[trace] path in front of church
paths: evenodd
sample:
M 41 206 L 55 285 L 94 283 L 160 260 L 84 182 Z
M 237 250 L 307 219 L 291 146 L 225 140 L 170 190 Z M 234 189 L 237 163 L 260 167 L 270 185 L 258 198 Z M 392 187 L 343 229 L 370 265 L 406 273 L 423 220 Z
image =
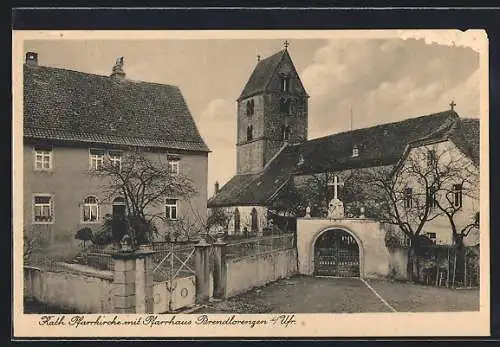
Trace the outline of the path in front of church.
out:
M 424 312 L 473 311 L 479 309 L 479 290 L 473 289 L 455 290 L 415 284 L 377 280 L 369 280 L 365 282 L 359 279 L 351 278 L 323 278 L 299 276 L 288 279 L 284 279 L 221 302 L 212 303 L 196 313 L 266 313 L 271 312 L 294 313 L 351 313 L 374 312 Z

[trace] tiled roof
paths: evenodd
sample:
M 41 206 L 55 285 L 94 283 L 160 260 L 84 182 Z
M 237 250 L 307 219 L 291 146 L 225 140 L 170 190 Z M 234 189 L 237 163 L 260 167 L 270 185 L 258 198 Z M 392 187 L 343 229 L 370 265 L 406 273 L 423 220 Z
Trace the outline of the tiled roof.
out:
M 133 81 L 50 67 L 24 65 L 24 135 L 28 138 L 52 139 L 61 141 L 94 142 L 100 143 L 159 147 L 201 151 L 209 151 L 197 128 L 179 88 L 175 86 Z
M 383 124 L 371 127 L 353 130 L 307 141 L 302 145 L 301 152 L 305 162 L 297 171 L 302 174 L 320 172 L 330 169 L 339 170 L 396 164 L 409 143 L 416 140 L 429 137 L 441 136 L 452 130 L 455 123 L 460 117 L 452 110 L 439 113 L 412 118 L 397 122 Z M 354 145 L 358 148 L 359 156 L 355 157 L 352 156 Z
M 266 87 L 269 80 L 270 80 L 284 55 L 284 54 L 288 54 L 286 50 L 282 50 L 258 62 L 255 68 L 245 86 L 238 100 L 240 100 L 253 95 L 260 92 L 264 91 Z
M 220 189 L 218 193 L 208 202 L 208 207 L 217 207 L 239 205 L 266 205 L 276 192 L 287 182 L 297 163 L 299 145 L 286 146 L 273 161 L 260 173 L 252 174 L 236 175 Z
M 342 170 L 387 165 L 395 165 L 401 157 L 409 143 L 421 139 L 443 137 L 453 134 L 458 138 L 457 122 L 462 124 L 466 134 L 465 139 L 477 136 L 477 145 L 479 141 L 477 135 L 472 135 L 477 127 L 474 122 L 466 120 L 461 123 L 458 115 L 452 111 L 438 113 L 386 124 L 345 132 L 307 141 L 301 144 L 287 147 L 260 173 L 249 175 L 237 175 L 221 188 L 218 194 L 209 201 L 209 207 L 239 205 L 266 205 L 274 195 L 292 175 L 303 175 L 333 170 L 338 171 Z M 359 156 L 353 158 L 352 153 L 354 145 L 359 149 Z
M 450 137 L 453 142 L 468 156 L 469 156 L 476 165 L 479 166 L 480 154 L 480 124 L 479 119 L 461 119 L 459 125 Z

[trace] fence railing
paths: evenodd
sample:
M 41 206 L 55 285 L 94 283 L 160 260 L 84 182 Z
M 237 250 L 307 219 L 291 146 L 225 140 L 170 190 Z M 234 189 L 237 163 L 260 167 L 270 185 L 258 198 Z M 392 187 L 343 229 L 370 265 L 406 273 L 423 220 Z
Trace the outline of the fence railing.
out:
M 416 261 L 417 267 L 417 280 L 426 284 L 432 284 L 437 286 L 456 287 L 474 287 L 479 286 L 479 250 L 474 247 L 466 247 L 460 253 L 454 245 L 427 245 L 425 246 L 420 246 Z
M 153 274 L 154 280 L 158 282 L 169 281 L 177 277 L 188 276 L 194 274 L 194 250 L 195 252 L 194 244 L 182 244 L 167 242 L 156 242 L 152 244 L 155 253 L 153 256 Z
M 295 234 L 284 234 L 286 235 L 269 236 L 250 239 L 228 243 L 226 246 L 226 256 L 229 258 L 238 258 L 252 256 L 270 252 L 291 249 L 295 246 Z

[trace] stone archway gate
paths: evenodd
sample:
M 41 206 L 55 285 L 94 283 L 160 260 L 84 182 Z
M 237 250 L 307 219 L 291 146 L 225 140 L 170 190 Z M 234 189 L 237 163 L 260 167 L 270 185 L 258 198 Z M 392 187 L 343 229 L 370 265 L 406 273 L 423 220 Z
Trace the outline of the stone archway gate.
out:
M 352 219 L 348 218 L 338 219 L 308 218 L 298 218 L 297 223 L 297 243 L 298 269 L 299 273 L 307 275 L 323 275 L 339 277 L 359 277 L 363 278 L 378 277 L 386 277 L 389 273 L 390 256 L 384 241 L 385 232 L 381 227 L 379 222 L 368 219 Z M 326 241 L 326 248 L 331 252 L 336 252 L 335 247 L 345 254 L 345 258 L 337 257 L 345 264 L 321 264 L 321 262 L 329 259 L 319 257 L 318 247 L 324 246 Z M 345 239 L 335 246 L 331 246 L 336 238 Z M 346 244 L 353 251 L 349 252 L 349 248 L 342 248 Z M 327 235 L 338 235 L 332 238 Z M 360 264 L 355 264 L 357 259 Z

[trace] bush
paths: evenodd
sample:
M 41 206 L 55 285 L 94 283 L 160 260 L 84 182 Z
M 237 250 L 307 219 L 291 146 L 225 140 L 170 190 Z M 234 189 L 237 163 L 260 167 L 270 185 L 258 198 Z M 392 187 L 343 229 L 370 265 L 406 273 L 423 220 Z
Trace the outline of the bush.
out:
M 97 245 L 108 245 L 112 243 L 113 242 L 112 235 L 112 217 L 109 213 L 104 216 L 104 222 L 101 228 L 93 235 L 92 242 Z
M 88 228 L 89 227 L 84 227 L 84 228 L 77 230 L 77 231 L 75 235 L 75 239 L 83 241 L 84 248 L 86 246 L 86 242 L 89 241 L 91 241 L 93 237 L 93 234 L 92 229 Z

